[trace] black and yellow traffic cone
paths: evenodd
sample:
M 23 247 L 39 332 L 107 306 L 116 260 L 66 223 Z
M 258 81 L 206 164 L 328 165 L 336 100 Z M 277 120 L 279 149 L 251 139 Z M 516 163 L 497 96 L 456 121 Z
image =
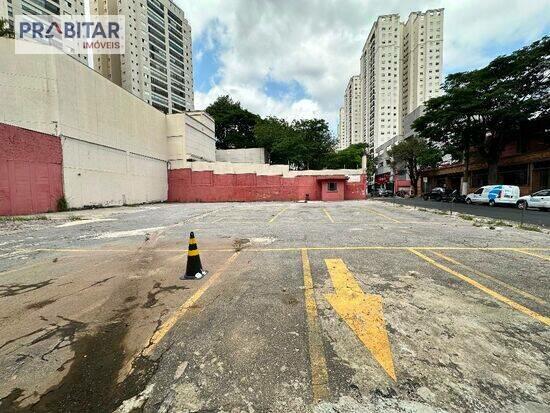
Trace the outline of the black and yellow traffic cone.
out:
M 200 279 L 208 273 L 202 267 L 200 257 L 200 253 L 196 241 L 195 237 L 193 232 L 191 232 L 189 241 L 187 265 L 185 274 L 180 277 L 180 279 Z

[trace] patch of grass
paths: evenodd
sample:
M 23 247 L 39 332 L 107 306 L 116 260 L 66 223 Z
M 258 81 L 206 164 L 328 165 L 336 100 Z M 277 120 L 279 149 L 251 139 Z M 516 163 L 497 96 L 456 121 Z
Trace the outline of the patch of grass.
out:
M 76 215 L 72 215 L 67 218 L 71 221 L 79 221 L 83 219 L 81 216 Z
M 469 221 L 473 221 L 474 219 L 474 217 L 470 215 L 459 214 L 458 216 L 462 219 L 465 220 Z
M 501 220 L 496 220 L 498 221 L 493 221 L 492 224 L 496 226 L 505 227 L 510 227 L 514 226 L 510 224 Z
M 68 210 L 68 204 L 66 199 L 65 196 L 63 196 L 59 198 L 57 202 L 57 211 L 59 212 L 63 212 Z
M 418 208 L 418 210 L 424 212 L 428 212 L 428 210 L 424 208 Z
M 538 232 L 542 232 L 542 231 L 539 227 L 527 225 L 519 225 L 518 228 L 521 229 L 529 231 Z
M 46 216 L 40 215 L 42 216 L 4 216 L 0 217 L 0 222 L 22 222 L 40 220 L 46 220 L 50 219 Z

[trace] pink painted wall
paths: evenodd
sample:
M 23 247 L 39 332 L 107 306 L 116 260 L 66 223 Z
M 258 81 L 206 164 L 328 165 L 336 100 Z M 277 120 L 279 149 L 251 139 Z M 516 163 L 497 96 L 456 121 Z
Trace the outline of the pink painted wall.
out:
M 250 201 L 293 201 L 304 200 L 307 193 L 310 200 L 321 200 L 322 191 L 321 184 L 317 176 L 302 176 L 287 178 L 280 176 L 267 176 L 250 173 L 244 174 L 215 174 L 211 171 L 193 171 L 187 168 L 170 170 L 168 174 L 168 200 L 172 202 L 226 202 L 235 201 L 239 202 Z M 365 199 L 365 178 L 363 175 L 360 182 L 350 183 L 346 182 L 343 193 L 338 193 L 338 199 Z
M 63 195 L 62 172 L 62 151 L 60 138 L 55 136 L 41 133 L 1 123 L 0 124 L 0 215 L 20 215 L 55 211 L 58 199 Z
M 345 199 L 345 180 L 338 180 L 332 181 L 328 180 L 326 181 L 321 181 L 322 188 L 321 199 L 324 201 L 341 201 Z M 337 191 L 329 191 L 328 188 L 329 182 L 335 182 L 337 185 Z

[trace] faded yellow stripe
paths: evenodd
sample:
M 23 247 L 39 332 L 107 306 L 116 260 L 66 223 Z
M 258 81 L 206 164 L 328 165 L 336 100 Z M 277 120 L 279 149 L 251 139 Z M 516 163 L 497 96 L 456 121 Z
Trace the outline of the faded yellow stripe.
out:
M 145 356 L 151 354 L 158 344 L 163 338 L 173 327 L 180 318 L 185 315 L 188 309 L 192 307 L 208 289 L 221 275 L 238 256 L 241 252 L 236 252 L 230 256 L 222 266 L 208 278 L 206 282 L 180 307 L 166 320 L 150 339 L 148 347 L 141 353 Z
M 288 206 L 284 208 L 280 211 L 274 216 L 269 220 L 269 224 L 270 223 L 274 222 L 276 218 L 289 208 L 291 206 Z
M 189 245 L 193 245 L 197 243 L 196 239 L 194 238 L 190 238 L 189 241 Z
M 198 249 L 196 250 L 189 250 L 188 252 L 188 256 L 198 256 L 200 253 Z
M 304 291 L 307 317 L 309 353 L 310 358 L 312 385 L 313 401 L 317 402 L 329 399 L 328 378 L 328 374 L 320 326 L 319 327 L 317 308 L 314 293 L 314 287 L 308 255 L 306 249 L 301 249 L 303 267 L 304 285 Z
M 473 268 L 443 254 L 434 251 L 430 251 L 435 255 L 449 262 L 459 266 L 475 274 L 490 280 L 504 287 L 540 304 L 547 306 L 547 302 L 542 299 L 524 291 L 515 287 L 492 276 L 481 272 Z
M 331 223 L 332 223 L 336 222 L 334 220 L 326 208 L 323 208 L 323 210 L 325 214 Z
M 409 251 L 436 267 L 458 278 L 479 289 L 497 300 L 502 302 L 508 305 L 514 309 L 523 313 L 537 320 L 546 325 L 550 325 L 550 318 L 544 316 L 535 312 L 496 292 L 476 281 L 435 261 L 429 257 L 412 248 L 408 248 Z
M 517 249 L 511 249 L 515 252 L 523 253 L 524 254 L 539 258 L 545 260 L 550 261 L 550 256 L 547 256 L 538 254 L 531 252 L 529 252 L 523 249 L 519 249 L 519 248 Z
M 382 299 L 381 295 L 365 294 L 353 275 L 341 259 L 324 259 L 335 291 L 331 294 L 325 294 L 326 298 L 335 310 L 370 352 L 375 359 L 386 372 L 392 380 L 397 381 L 393 361 L 393 357 L 384 319 L 382 307 Z
M 377 215 L 387 219 L 394 222 L 398 223 L 402 223 L 402 222 L 398 220 L 388 216 L 382 213 L 376 211 L 370 208 L 365 207 L 366 210 Z

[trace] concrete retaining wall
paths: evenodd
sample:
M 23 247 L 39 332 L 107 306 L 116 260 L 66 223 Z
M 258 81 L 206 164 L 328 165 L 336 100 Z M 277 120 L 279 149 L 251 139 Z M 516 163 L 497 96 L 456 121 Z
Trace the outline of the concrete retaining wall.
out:
M 64 191 L 70 207 L 82 207 L 88 205 L 117 205 L 167 200 L 167 171 L 168 149 L 166 134 L 166 115 L 111 82 L 72 57 L 65 55 L 15 55 L 14 50 L 14 40 L 1 38 L 0 43 L 0 86 L 5 104 L 0 105 L 0 122 L 28 129 L 62 138 Z
M 217 174 L 212 171 L 194 171 L 189 168 L 169 170 L 169 183 L 168 200 L 174 202 L 200 202 L 263 201 L 293 201 L 304 200 L 309 193 L 309 200 L 322 200 L 322 185 L 327 185 L 327 181 L 319 181 L 324 176 L 321 171 L 316 171 L 318 175 L 305 175 L 288 178 L 281 175 L 259 175 L 255 173 L 225 174 Z M 365 176 L 361 175 L 353 182 L 338 181 L 340 185 L 344 185 L 342 193 L 335 195 L 333 199 L 365 199 L 365 189 L 366 181 Z

